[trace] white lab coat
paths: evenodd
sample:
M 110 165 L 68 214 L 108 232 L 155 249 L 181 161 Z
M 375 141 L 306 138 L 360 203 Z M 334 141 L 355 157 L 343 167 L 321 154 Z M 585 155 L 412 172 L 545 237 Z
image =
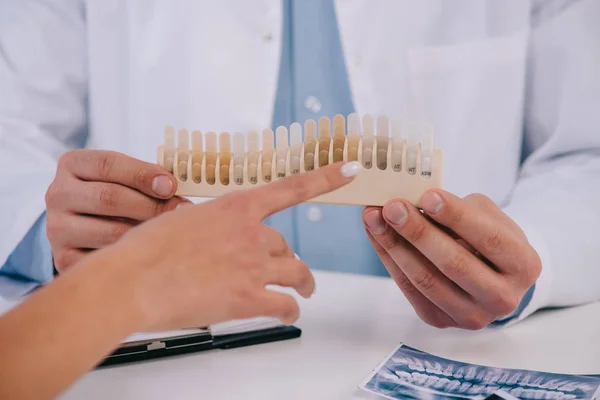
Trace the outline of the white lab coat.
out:
M 544 262 L 534 297 L 523 317 L 542 306 L 579 304 L 600 298 L 600 240 L 596 232 L 600 222 L 600 2 L 596 0 L 567 1 L 399 0 L 338 0 L 336 6 L 354 103 L 358 113 L 401 115 L 426 121 L 435 127 L 435 144 L 445 150 L 445 188 L 461 196 L 477 191 L 492 197 L 524 230 Z M 280 0 L 60 0 L 1 0 L 0 43 L 0 186 L 1 197 L 0 266 L 45 208 L 44 194 L 53 177 L 60 154 L 84 143 L 89 148 L 113 149 L 153 163 L 165 124 L 205 131 L 246 131 L 270 127 L 278 75 L 282 17 Z M 522 169 L 519 164 L 522 142 L 528 157 Z

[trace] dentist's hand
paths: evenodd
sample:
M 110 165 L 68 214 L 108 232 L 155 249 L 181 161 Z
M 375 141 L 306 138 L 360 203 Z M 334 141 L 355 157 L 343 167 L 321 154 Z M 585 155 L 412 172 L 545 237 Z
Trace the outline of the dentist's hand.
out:
M 526 291 L 534 284 L 541 272 L 541 262 L 537 253 L 529 244 L 522 230 L 488 198 L 479 194 L 470 195 L 462 199 L 442 190 L 429 190 L 421 199 L 423 214 L 408 202 L 394 199 L 383 207 L 368 207 L 364 210 L 363 219 L 369 236 L 373 245 L 390 274 L 412 305 L 420 318 L 430 325 L 441 328 L 456 327 L 473 330 L 480 329 L 515 310 Z
M 227 320 L 260 316 L 273 316 L 290 325 L 298 318 L 299 310 L 295 299 L 290 295 L 266 289 L 266 284 L 294 288 L 301 296 L 310 297 L 316 285 L 308 266 L 297 258 L 280 233 L 262 223 L 265 218 L 275 213 L 341 187 L 351 181 L 361 166 L 357 162 L 345 164 L 337 163 L 310 172 L 294 175 L 261 187 L 233 193 L 198 205 L 189 205 L 155 218 L 129 231 L 115 246 L 113 258 L 128 268 L 117 267 L 121 281 L 129 282 L 137 304 L 141 306 L 144 322 L 143 330 L 170 329 L 204 326 Z
M 75 150 L 65 154 L 59 161 L 56 176 L 46 193 L 46 216 L 47 232 L 57 270 L 63 271 L 92 250 L 102 248 L 115 242 L 128 230 L 140 223 L 175 208 L 179 204 L 188 200 L 172 196 L 176 189 L 176 183 L 172 175 L 159 165 L 144 162 L 116 152 L 96 150 Z

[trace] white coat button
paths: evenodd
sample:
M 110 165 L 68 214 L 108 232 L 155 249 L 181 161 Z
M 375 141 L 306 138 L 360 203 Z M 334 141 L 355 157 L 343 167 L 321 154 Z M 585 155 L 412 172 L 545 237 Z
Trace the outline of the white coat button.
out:
M 322 106 L 320 100 L 317 98 L 313 96 L 309 96 L 305 99 L 304 104 L 305 108 L 309 111 L 316 113 L 320 111 Z
M 320 208 L 315 206 L 312 206 L 308 208 L 307 213 L 307 217 L 309 221 L 314 222 L 320 221 L 322 218 L 322 212 Z
M 262 36 L 262 39 L 265 41 L 271 41 L 273 37 L 272 33 L 270 32 L 264 32 Z

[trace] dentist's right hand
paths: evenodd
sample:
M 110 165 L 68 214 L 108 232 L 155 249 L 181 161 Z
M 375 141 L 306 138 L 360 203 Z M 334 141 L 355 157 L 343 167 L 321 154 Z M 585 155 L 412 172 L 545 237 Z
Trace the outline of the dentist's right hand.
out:
M 360 163 L 333 164 L 310 172 L 294 175 L 264 186 L 234 193 L 197 205 L 190 204 L 159 216 L 131 230 L 113 247 L 113 259 L 122 261 L 120 280 L 128 279 L 143 316 L 144 324 L 137 329 L 156 330 L 204 326 L 227 320 L 260 316 L 278 317 L 283 323 L 291 324 L 299 317 L 298 303 L 292 296 L 264 288 L 269 285 L 293 288 L 303 297 L 310 297 L 315 287 L 313 276 L 305 263 L 299 260 L 279 232 L 263 224 L 265 218 L 275 213 L 341 187 L 350 182 L 360 169 Z
M 79 149 L 65 153 L 59 161 L 55 178 L 46 193 L 46 229 L 52 252 L 54 264 L 57 270 L 62 273 L 92 251 L 103 248 L 115 242 L 130 229 L 141 223 L 173 209 L 187 200 L 174 195 L 176 188 L 176 180 L 161 165 L 145 162 L 115 151 Z

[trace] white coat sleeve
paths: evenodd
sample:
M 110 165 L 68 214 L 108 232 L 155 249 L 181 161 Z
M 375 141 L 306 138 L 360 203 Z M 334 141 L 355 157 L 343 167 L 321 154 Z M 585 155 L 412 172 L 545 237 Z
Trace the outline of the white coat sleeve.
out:
M 63 153 L 73 148 L 82 147 L 85 141 L 87 84 L 85 12 L 81 0 L 0 0 L 0 169 L 2 177 L 0 181 L 1 204 L 0 211 L 0 265 L 4 265 L 7 259 L 45 209 L 45 192 L 55 175 L 57 162 Z
M 504 211 L 520 225 L 542 259 L 542 272 L 529 303 L 515 321 L 522 320 L 540 308 L 579 305 L 600 299 L 600 236 L 597 231 L 600 224 L 600 39 L 600 2 L 596 0 L 580 0 L 571 2 L 557 1 L 540 2 L 534 16 L 527 80 L 525 118 L 525 161 L 511 199 Z

